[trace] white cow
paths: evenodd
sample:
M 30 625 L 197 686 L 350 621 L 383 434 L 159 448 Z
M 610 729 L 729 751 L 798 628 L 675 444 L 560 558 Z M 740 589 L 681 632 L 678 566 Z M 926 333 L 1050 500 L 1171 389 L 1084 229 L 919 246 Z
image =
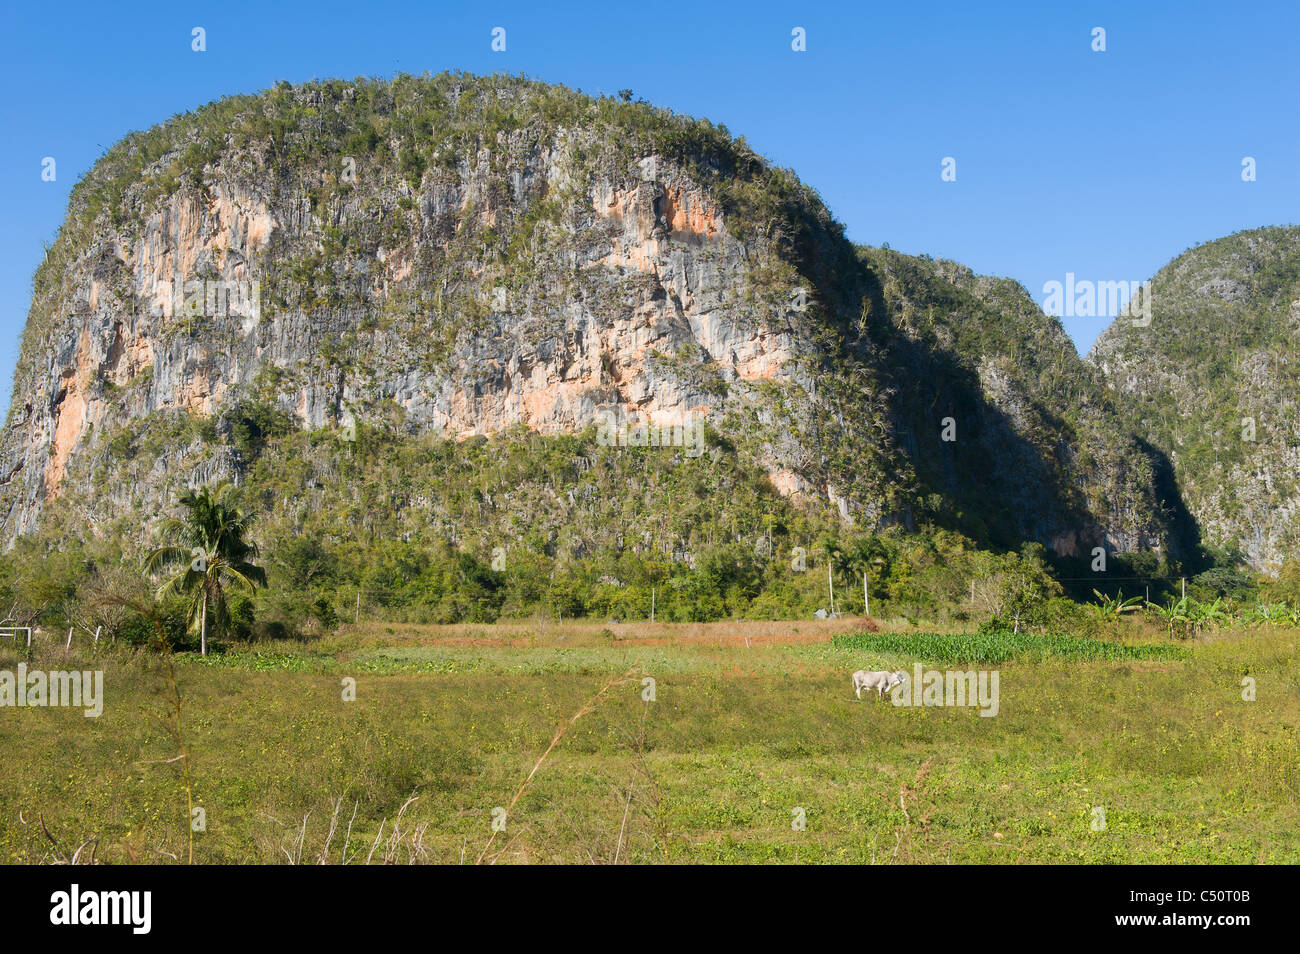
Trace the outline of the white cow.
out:
M 903 671 L 890 672 L 886 671 L 871 671 L 859 670 L 854 673 L 852 677 L 853 686 L 858 699 L 861 700 L 861 693 L 863 689 L 876 689 L 880 699 L 884 693 L 903 683 L 907 674 Z

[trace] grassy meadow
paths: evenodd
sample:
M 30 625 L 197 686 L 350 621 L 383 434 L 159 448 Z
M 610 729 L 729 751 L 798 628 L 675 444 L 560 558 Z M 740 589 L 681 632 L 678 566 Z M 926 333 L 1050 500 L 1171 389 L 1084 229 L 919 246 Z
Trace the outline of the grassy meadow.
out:
M 447 626 L 364 623 L 311 642 L 234 645 L 203 659 L 188 653 L 167 659 L 127 648 L 38 640 L 30 655 L 12 640 L 0 640 L 0 668 L 104 669 L 106 702 L 98 720 L 75 709 L 0 708 L 0 862 L 174 863 L 190 860 L 192 810 L 205 824 L 191 836 L 194 863 L 683 863 L 706 862 L 991 863 L 1300 862 L 1300 680 L 1294 627 L 1237 627 L 1175 642 L 1155 628 L 1123 627 L 1095 639 L 921 632 L 849 621 L 682 624 L 525 622 Z M 915 665 L 998 670 L 1001 705 L 992 719 L 969 707 L 903 707 L 853 695 L 849 676 L 856 668 L 912 670 Z M 493 830 L 494 809 L 508 808 L 503 830 Z M 1255 700 L 1243 700 L 1244 677 L 1254 680 Z

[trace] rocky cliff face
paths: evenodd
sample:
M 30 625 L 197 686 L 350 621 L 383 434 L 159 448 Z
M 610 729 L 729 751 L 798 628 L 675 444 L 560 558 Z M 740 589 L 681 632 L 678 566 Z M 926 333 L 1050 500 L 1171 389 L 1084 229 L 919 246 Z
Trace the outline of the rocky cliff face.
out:
M 1300 359 L 1300 228 L 1266 228 L 1241 233 L 1201 245 L 1176 258 L 1153 278 L 1150 325 L 1119 319 L 1097 341 L 1088 358 L 1105 375 L 1131 427 L 1167 455 L 1202 539 L 1211 546 L 1240 550 L 1255 567 L 1268 570 L 1300 551 Z
M 43 510 L 70 494 L 90 525 L 123 517 L 148 522 L 182 485 L 242 475 L 246 467 L 231 430 L 272 419 L 331 433 L 380 424 L 400 434 L 467 438 L 517 427 L 554 435 L 602 422 L 669 426 L 705 420 L 730 451 L 758 464 L 781 492 L 835 508 L 844 520 L 871 523 L 937 520 L 1001 542 L 1035 538 L 1068 554 L 1095 543 L 1128 550 L 1162 539 L 1168 527 L 1155 498 L 1152 460 L 1132 444 L 1055 324 L 1023 296 L 945 265 L 852 249 L 813 193 L 711 124 L 521 80 L 444 76 L 391 82 L 322 83 L 222 101 L 119 143 L 74 190 L 68 221 L 38 274 L 8 421 L 0 438 L 0 530 L 7 542 L 40 526 Z M 1084 405 L 1063 409 L 1053 388 L 1066 386 Z M 1013 354 L 995 334 L 1015 328 Z M 955 441 L 942 438 L 948 417 L 957 422 Z
M 1121 553 L 1161 547 L 1180 550 L 1178 500 L 1161 492 L 1163 461 L 1128 431 L 1099 374 L 1081 362 L 1058 320 L 1045 315 L 1021 285 L 1008 280 L 977 276 L 962 265 L 878 250 L 863 255 L 880 279 L 895 338 L 887 361 L 897 415 L 910 422 L 944 415 L 953 422 L 958 440 L 944 445 L 941 431 L 922 426 L 907 438 L 922 481 L 957 509 L 986 523 L 988 535 L 1005 546 L 1020 540 L 1039 540 L 1060 555 L 1092 559 L 1094 548 Z

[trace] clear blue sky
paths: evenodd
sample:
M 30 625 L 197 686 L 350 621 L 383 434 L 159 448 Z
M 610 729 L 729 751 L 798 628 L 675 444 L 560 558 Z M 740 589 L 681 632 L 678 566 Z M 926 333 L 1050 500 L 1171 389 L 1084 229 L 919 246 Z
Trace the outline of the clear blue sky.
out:
M 0 27 L 0 65 L 8 94 L 0 101 L 5 147 L 0 154 L 0 414 L 6 406 L 33 273 L 63 217 L 70 187 L 119 137 L 227 94 L 254 92 L 278 81 L 446 70 L 519 73 L 597 93 L 626 88 L 656 104 L 719 122 L 817 189 L 854 241 L 949 258 L 1021 281 L 1039 301 L 1049 279 L 1142 280 L 1191 245 L 1245 228 L 1300 222 L 1300 3 L 1137 3 L 975 2 L 586 4 L 414 2 L 6 3 Z M 1064 322 L 1080 350 L 1085 352 L 1108 319 L 1084 318 Z M 806 28 L 807 52 L 791 51 L 791 29 Z M 206 29 L 207 52 L 191 51 L 192 27 Z M 958 181 L 941 182 L 940 163 L 954 156 Z M 57 159 L 57 181 L 40 180 L 45 155 Z M 1257 181 L 1240 179 L 1244 156 L 1257 159 Z M 496 25 L 507 29 L 504 54 L 489 49 Z M 1105 27 L 1107 52 L 1093 52 L 1091 30 Z

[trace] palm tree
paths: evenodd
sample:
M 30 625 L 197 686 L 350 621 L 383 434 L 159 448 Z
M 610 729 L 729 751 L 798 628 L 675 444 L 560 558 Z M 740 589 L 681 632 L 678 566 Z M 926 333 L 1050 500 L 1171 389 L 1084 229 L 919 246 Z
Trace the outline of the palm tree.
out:
M 886 566 L 888 562 L 889 550 L 883 540 L 875 536 L 865 536 L 855 540 L 850 549 L 849 560 L 852 569 L 862 576 L 864 600 L 864 615 L 870 617 L 870 607 L 868 581 L 872 569 Z
M 151 573 L 180 564 L 180 568 L 157 589 L 158 600 L 173 595 L 190 595 L 189 629 L 200 636 L 201 654 L 206 655 L 207 621 L 210 607 L 219 631 L 225 628 L 229 619 L 226 591 L 231 586 L 249 592 L 266 584 L 265 570 L 251 561 L 259 556 L 257 545 L 245 539 L 253 518 L 239 510 L 236 504 L 234 487 L 227 482 L 213 489 L 189 490 L 178 499 L 187 512 L 184 519 L 168 518 L 159 525 L 158 533 L 169 542 L 153 550 L 146 561 L 146 571 Z
M 833 576 L 836 571 L 848 572 L 849 568 L 848 556 L 846 551 L 835 537 L 831 536 L 823 540 L 822 546 L 827 556 L 828 583 L 830 594 L 830 617 L 835 617 L 835 606 Z

